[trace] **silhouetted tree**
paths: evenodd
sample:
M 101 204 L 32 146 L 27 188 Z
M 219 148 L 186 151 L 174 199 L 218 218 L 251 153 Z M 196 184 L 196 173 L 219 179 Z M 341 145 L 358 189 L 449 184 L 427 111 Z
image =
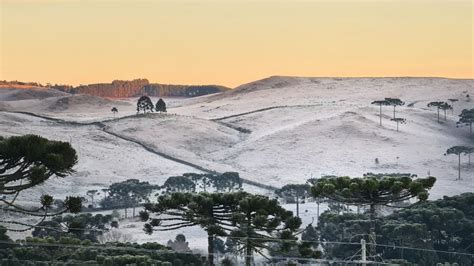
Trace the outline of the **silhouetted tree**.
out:
M 166 245 L 175 251 L 181 253 L 191 253 L 191 250 L 187 241 L 186 242 L 186 237 L 182 234 L 178 234 L 177 236 L 176 234 L 175 240 L 169 240 Z
M 397 133 L 399 130 L 399 124 L 406 124 L 406 119 L 404 118 L 393 118 L 390 120 L 396 122 L 397 126 Z
M 472 148 L 464 146 L 453 146 L 446 151 L 445 155 L 448 155 L 453 154 L 458 155 L 458 179 L 456 180 L 461 180 L 461 154 L 465 154 L 465 155 L 470 153 Z
M 443 104 L 439 106 L 439 110 L 440 109 L 444 111 L 444 119 L 446 122 L 447 118 L 447 110 L 451 110 L 453 109 L 452 106 L 445 102 L 444 104 L 443 102 Z
M 369 206 L 369 211 L 371 223 L 370 236 L 372 244 L 376 244 L 375 219 L 375 206 L 388 206 L 395 207 L 393 204 L 415 198 L 421 201 L 427 200 L 428 196 L 428 190 L 432 188 L 437 178 L 431 177 L 414 179 L 410 176 L 394 174 L 376 175 L 368 173 L 363 178 L 337 177 L 326 177 L 320 178 L 312 188 L 311 191 L 315 197 L 324 197 L 338 202 L 360 206 L 364 205 Z M 374 249 L 371 254 L 375 255 Z
M 151 100 L 148 96 L 144 96 L 140 97 L 137 103 L 137 112 L 138 114 L 141 110 L 142 111 L 145 113 L 148 111 L 153 112 L 154 108 L 154 106 Z
M 435 101 L 427 104 L 427 107 L 436 107 L 437 109 L 437 117 L 438 123 L 440 120 L 440 116 L 439 112 L 440 110 L 444 110 L 445 114 L 445 120 L 446 118 L 446 111 L 452 108 L 448 103 L 440 101 Z
M 111 110 L 112 114 L 113 112 L 114 118 L 117 112 L 118 114 L 118 109 L 115 107 L 114 106 Z
M 166 108 L 166 104 L 163 100 L 163 98 L 162 100 L 161 98 L 157 101 L 155 110 L 158 112 L 167 112 Z
M 457 127 L 464 125 L 468 125 L 470 128 L 470 137 L 472 137 L 472 125 L 474 121 L 474 109 L 465 109 L 461 111 L 463 112 L 459 115 L 460 118 L 458 122 L 457 123 Z
M 402 106 L 406 103 L 397 98 L 385 98 L 385 101 L 389 103 L 387 104 L 393 106 L 393 117 L 395 120 L 396 116 L 396 107 L 398 106 Z
M 195 192 L 196 190 L 196 184 L 189 178 L 185 176 L 172 176 L 167 179 L 164 184 L 160 188 L 165 190 L 163 191 L 167 193 L 182 192 Z
M 147 202 L 149 201 L 148 197 L 153 190 L 157 188 L 157 186 L 149 184 L 148 182 L 142 182 L 136 179 L 129 179 L 123 182 L 113 183 L 109 188 L 109 193 L 108 197 L 103 199 L 101 202 L 102 207 L 107 208 L 118 208 L 122 207 L 125 208 L 125 218 L 128 214 L 126 209 L 132 207 L 132 216 L 135 217 L 135 208 L 142 202 Z
M 284 252 L 292 248 L 296 243 L 290 240 L 294 240 L 296 231 L 301 225 L 301 221 L 299 217 L 294 217 L 292 212 L 282 208 L 276 199 L 271 199 L 262 195 L 252 195 L 250 194 L 239 201 L 237 210 L 234 211 L 231 220 L 232 224 L 236 227 L 229 235 L 241 249 L 245 255 L 246 266 L 252 265 L 252 257 L 254 252 L 261 254 L 263 250 L 267 250 L 271 249 L 267 243 L 277 241 L 281 239 L 288 241 L 282 241 L 280 250 Z
M 77 157 L 76 152 L 69 143 L 49 140 L 36 135 L 25 135 L 5 138 L 0 136 L 0 206 L 4 212 L 9 212 L 20 213 L 27 216 L 32 216 L 39 217 L 42 221 L 47 218 L 69 211 L 75 213 L 81 211 L 82 200 L 77 197 L 67 197 L 64 202 L 64 207 L 60 210 L 53 213 L 51 211 L 54 200 L 53 196 L 47 195 L 41 196 L 40 201 L 41 207 L 34 209 L 27 209 L 19 206 L 15 202 L 20 192 L 42 184 L 52 176 L 65 177 L 74 172 L 73 168 L 77 162 Z M 0 221 L 6 224 L 13 224 L 27 226 L 26 231 L 36 225 L 33 225 L 7 219 L 5 215 Z
M 449 99 L 447 100 L 451 102 L 451 106 L 453 107 L 451 110 L 452 110 L 452 114 L 454 114 L 454 108 L 454 103 L 459 101 L 459 99 L 457 99 L 451 98 L 453 99 Z
M 171 231 L 186 227 L 199 226 L 207 232 L 208 238 L 208 259 L 210 265 L 214 265 L 214 240 L 216 236 L 225 236 L 233 227 L 231 220 L 241 199 L 249 194 L 242 192 L 224 194 L 220 193 L 175 193 L 168 195 L 158 197 L 157 203 L 150 204 L 145 204 L 145 211 L 140 211 L 140 216 L 143 221 L 149 221 L 144 225 L 144 230 L 147 234 L 151 234 L 155 231 Z M 151 218 L 150 213 L 156 214 L 156 218 Z
M 379 113 L 380 121 L 380 126 L 382 126 L 382 106 L 387 106 L 391 104 L 386 100 L 376 100 L 378 101 L 373 101 L 371 104 L 379 105 L 380 110 L 379 112 L 380 114 Z

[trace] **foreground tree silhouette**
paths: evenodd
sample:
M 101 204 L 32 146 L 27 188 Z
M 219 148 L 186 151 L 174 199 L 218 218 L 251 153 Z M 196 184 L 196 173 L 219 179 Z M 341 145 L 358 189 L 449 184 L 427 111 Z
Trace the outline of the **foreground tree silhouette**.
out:
M 470 127 L 470 137 L 472 137 L 472 124 L 474 121 L 474 109 L 465 109 L 461 111 L 463 112 L 459 115 L 460 118 L 458 122 L 457 123 L 457 127 L 464 125 L 466 125 Z
M 373 101 L 371 104 L 379 105 L 380 110 L 379 113 L 380 122 L 380 126 L 382 126 L 382 106 L 387 106 L 391 104 L 386 100 L 376 100 L 378 101 Z
M 148 111 L 153 112 L 154 108 L 154 106 L 151 100 L 148 96 L 141 96 L 138 101 L 137 104 L 137 113 L 140 113 L 138 112 L 143 111 L 143 113 L 146 113 Z
M 145 204 L 145 211 L 140 211 L 140 216 L 143 221 L 149 221 L 144 225 L 144 230 L 147 234 L 151 234 L 155 231 L 171 231 L 186 227 L 195 226 L 199 226 L 207 232 L 208 238 L 208 259 L 210 265 L 214 265 L 214 240 L 216 236 L 226 236 L 232 229 L 233 225 L 231 219 L 235 212 L 239 201 L 249 194 L 241 192 L 222 194 L 224 193 L 173 193 L 173 194 L 159 197 L 157 203 L 151 204 Z M 155 213 L 155 218 L 150 218 L 150 213 Z
M 167 112 L 166 108 L 166 104 L 163 100 L 163 99 L 160 98 L 157 102 L 156 105 L 155 109 L 156 111 L 161 113 L 162 112 Z
M 293 240 L 295 232 L 301 225 L 301 221 L 299 217 L 294 217 L 292 212 L 281 207 L 276 199 L 271 199 L 262 195 L 248 195 L 239 201 L 237 210 L 232 216 L 231 221 L 236 227 L 230 234 L 231 238 L 237 245 L 242 247 L 237 251 L 244 250 L 246 265 L 248 266 L 252 265 L 252 258 L 254 251 L 264 256 L 261 250 L 270 250 L 271 248 L 266 243 L 274 241 L 289 240 Z M 294 242 L 283 241 L 281 251 L 287 251 L 296 243 Z
M 458 176 L 457 180 L 461 180 L 461 154 L 465 154 L 464 155 L 471 153 L 472 149 L 472 148 L 464 146 L 453 146 L 446 151 L 445 155 L 448 155 L 453 154 L 458 155 Z
M 114 106 L 111 110 L 112 114 L 113 112 L 114 118 L 118 112 L 118 109 L 115 107 Z
M 291 239 L 295 230 L 301 225 L 301 219 L 292 216 L 291 212 L 286 210 L 279 205 L 277 200 L 260 195 L 252 195 L 244 192 L 224 193 L 204 193 L 174 193 L 170 195 L 160 196 L 156 204 L 145 204 L 145 211 L 140 212 L 141 219 L 149 222 L 145 224 L 144 231 L 150 235 L 154 231 L 169 231 L 192 226 L 199 226 L 207 232 L 208 238 L 208 259 L 210 265 L 214 265 L 214 241 L 217 236 L 228 236 L 236 245 L 241 246 L 236 252 L 244 252 L 246 256 L 246 264 L 250 265 L 253 252 L 259 252 L 263 249 L 270 248 L 265 244 L 280 239 Z M 155 214 L 154 218 L 150 218 L 150 213 Z M 279 231 L 278 237 L 273 233 Z
M 376 215 L 376 206 L 387 206 L 394 207 L 393 204 L 415 198 L 420 201 L 425 201 L 428 197 L 428 190 L 432 188 L 437 178 L 432 177 L 413 179 L 412 175 L 387 174 L 383 175 L 371 174 L 369 173 L 362 178 L 338 177 L 324 177 L 318 180 L 311 190 L 313 196 L 318 197 L 324 197 L 339 202 L 352 205 L 363 206 L 369 206 L 369 213 L 371 223 L 369 237 L 372 244 L 376 243 L 375 221 Z M 371 256 L 375 255 L 375 250 L 371 250 Z
M 404 118 L 393 118 L 390 120 L 396 122 L 397 126 L 397 133 L 399 130 L 399 124 L 406 124 L 406 119 Z
M 401 100 L 397 98 L 385 98 L 385 100 L 388 104 L 389 105 L 393 106 L 393 119 L 397 118 L 396 117 L 396 107 L 398 106 L 402 106 L 406 103 Z
M 436 107 L 437 109 L 437 120 L 439 123 L 440 119 L 440 110 L 443 110 L 445 114 L 445 121 L 446 119 L 446 111 L 453 108 L 452 107 L 452 106 L 445 102 L 439 101 L 435 101 L 427 104 L 427 107 Z
M 81 210 L 82 200 L 78 197 L 67 197 L 64 202 L 64 207 L 60 210 L 51 213 L 54 198 L 49 195 L 43 195 L 40 199 L 41 207 L 34 209 L 26 209 L 14 203 L 21 191 L 29 189 L 42 184 L 52 176 L 65 177 L 74 172 L 73 168 L 77 162 L 77 157 L 76 152 L 69 143 L 49 140 L 36 135 L 25 135 L 5 138 L 0 136 L 0 206 L 4 211 L 19 213 L 29 216 L 41 217 L 41 222 L 48 217 L 54 216 L 69 211 L 75 213 Z M 17 231 L 24 231 L 32 228 L 37 224 L 27 224 L 11 220 L 4 217 L 0 219 L 2 223 L 21 225 L 27 227 Z

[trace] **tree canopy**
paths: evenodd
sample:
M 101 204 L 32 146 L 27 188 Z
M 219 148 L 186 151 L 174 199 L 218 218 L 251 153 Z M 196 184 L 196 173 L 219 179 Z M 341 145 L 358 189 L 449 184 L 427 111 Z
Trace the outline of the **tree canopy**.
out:
M 162 98 L 161 98 L 157 101 L 155 109 L 157 112 L 167 112 L 166 105 L 166 104 Z
M 432 188 L 436 180 L 436 177 L 419 178 L 413 179 L 411 175 L 389 174 L 378 175 L 369 173 L 362 178 L 338 177 L 321 178 L 312 188 L 312 194 L 316 197 L 324 197 L 339 202 L 361 206 L 365 205 L 370 207 L 369 211 L 371 223 L 369 233 L 371 244 L 376 244 L 375 209 L 376 206 L 387 206 L 394 207 L 393 204 L 415 198 L 420 201 L 424 201 L 428 199 L 428 190 Z M 370 255 L 374 256 L 375 252 L 374 245 L 371 245 Z
M 386 100 L 377 100 L 372 102 L 371 103 L 371 104 L 378 105 L 379 105 L 379 112 L 380 126 L 382 126 L 382 106 L 386 106 L 390 105 L 390 102 Z
M 460 115 L 458 116 L 460 117 L 458 122 L 457 123 L 458 126 L 465 125 L 469 126 L 470 128 L 470 135 L 472 138 L 472 125 L 474 121 L 474 109 L 464 109 Z
M 385 102 L 386 101 L 388 105 L 393 106 L 393 119 L 397 118 L 396 117 L 396 108 L 397 106 L 401 106 L 405 105 L 405 102 L 397 98 L 385 98 Z
M 447 110 L 453 109 L 452 108 L 452 106 L 446 102 L 440 101 L 434 101 L 427 104 L 427 107 L 436 107 L 437 109 L 437 119 L 439 122 L 440 118 L 439 111 L 442 110 L 444 111 L 445 115 L 445 121 L 446 119 L 446 114 Z
M 153 112 L 154 108 L 154 106 L 151 100 L 148 96 L 142 96 L 138 99 L 137 106 L 137 112 L 138 114 L 141 110 L 144 113 L 149 112 L 147 111 Z
M 448 155 L 453 154 L 458 156 L 458 180 L 462 179 L 461 178 L 461 155 L 464 154 L 464 155 L 472 153 L 473 149 L 473 148 L 465 146 L 455 146 L 448 148 L 445 154 L 446 155 Z
M 5 138 L 0 136 L 0 204 L 5 211 L 20 213 L 27 215 L 41 217 L 42 220 L 49 217 L 68 211 L 73 212 L 78 212 L 81 210 L 82 200 L 77 197 L 67 197 L 64 202 L 64 208 L 56 212 L 50 212 L 55 199 L 50 195 L 42 195 L 39 201 L 41 207 L 34 209 L 26 209 L 16 204 L 15 201 L 21 192 L 39 185 L 43 183 L 53 176 L 64 177 L 74 172 L 73 168 L 77 162 L 77 157 L 76 152 L 69 143 L 58 141 L 52 141 L 36 135 L 25 135 Z M 26 231 L 35 225 L 25 224 L 17 221 L 1 219 L 2 222 L 7 223 L 27 226 Z

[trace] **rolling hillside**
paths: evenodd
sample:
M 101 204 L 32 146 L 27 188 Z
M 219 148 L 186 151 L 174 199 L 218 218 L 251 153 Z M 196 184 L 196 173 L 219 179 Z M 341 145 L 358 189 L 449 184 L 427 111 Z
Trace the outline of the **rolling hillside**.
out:
M 151 174 L 156 183 L 161 183 L 167 177 L 181 172 L 198 171 L 205 169 L 219 171 L 237 171 L 244 178 L 275 187 L 279 187 L 291 182 L 302 183 L 308 178 L 324 175 L 340 175 L 359 176 L 367 172 L 411 172 L 425 177 L 428 173 L 439 178 L 432 192 L 434 198 L 474 190 L 474 167 L 468 166 L 467 158 L 463 158 L 463 180 L 455 181 L 457 170 L 457 158 L 453 156 L 444 156 L 445 150 L 454 145 L 474 145 L 467 128 L 456 128 L 457 114 L 464 108 L 473 108 L 473 102 L 465 95 L 474 93 L 472 80 L 462 80 L 431 78 L 308 78 L 272 77 L 243 85 L 232 91 L 189 99 L 165 99 L 168 104 L 168 114 L 136 115 L 133 98 L 122 104 L 117 118 L 113 118 L 109 106 L 117 102 L 100 102 L 100 97 L 67 102 L 73 112 L 50 108 L 57 105 L 57 98 L 34 100 L 9 101 L 4 109 L 20 111 L 22 106 L 28 106 L 28 112 L 70 121 L 84 121 L 81 126 L 59 122 L 37 120 L 27 132 L 20 122 L 10 121 L 29 115 L 1 112 L 2 131 L 11 134 L 33 133 L 67 140 L 67 136 L 74 136 L 73 146 L 90 151 L 80 154 L 78 180 L 95 180 L 97 184 L 104 184 L 127 177 L 150 180 L 151 176 L 143 174 L 142 169 L 160 169 Z M 178 160 L 174 161 L 158 156 L 153 160 L 142 160 L 143 166 L 137 167 L 131 163 L 126 172 L 112 171 L 104 178 L 101 170 L 106 166 L 108 170 L 122 156 L 133 156 L 123 148 L 135 151 L 134 160 L 141 162 L 139 154 L 148 154 L 143 147 Z M 370 105 L 371 101 L 386 97 L 396 97 L 406 101 L 407 105 L 397 108 L 397 117 L 407 118 L 407 124 L 401 125 L 398 133 L 395 123 L 389 120 L 393 114 L 392 107 L 383 107 L 383 126 L 379 125 L 378 106 Z M 436 110 L 426 107 L 428 101 L 445 100 L 457 97 L 453 114 L 448 113 L 447 120 L 436 122 Z M 107 155 L 91 158 L 95 145 L 102 142 L 114 156 Z M 170 165 L 183 165 L 181 170 Z M 101 122 L 101 128 L 93 123 Z M 58 123 L 54 128 L 50 123 Z M 179 164 L 185 161 L 188 165 Z

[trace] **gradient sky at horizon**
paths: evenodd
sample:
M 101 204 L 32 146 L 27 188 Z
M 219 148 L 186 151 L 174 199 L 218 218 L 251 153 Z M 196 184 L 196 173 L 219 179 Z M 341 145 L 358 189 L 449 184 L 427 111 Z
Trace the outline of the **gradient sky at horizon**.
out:
M 472 1 L 433 0 L 393 1 L 356 1 L 230 0 L 121 1 L 37 0 L 0 0 L 0 80 L 13 80 L 46 82 L 76 85 L 111 81 L 115 79 L 147 78 L 152 82 L 175 84 L 218 84 L 232 87 L 272 75 L 357 77 L 362 76 L 431 76 L 461 78 L 473 78 L 473 17 L 474 9 Z

